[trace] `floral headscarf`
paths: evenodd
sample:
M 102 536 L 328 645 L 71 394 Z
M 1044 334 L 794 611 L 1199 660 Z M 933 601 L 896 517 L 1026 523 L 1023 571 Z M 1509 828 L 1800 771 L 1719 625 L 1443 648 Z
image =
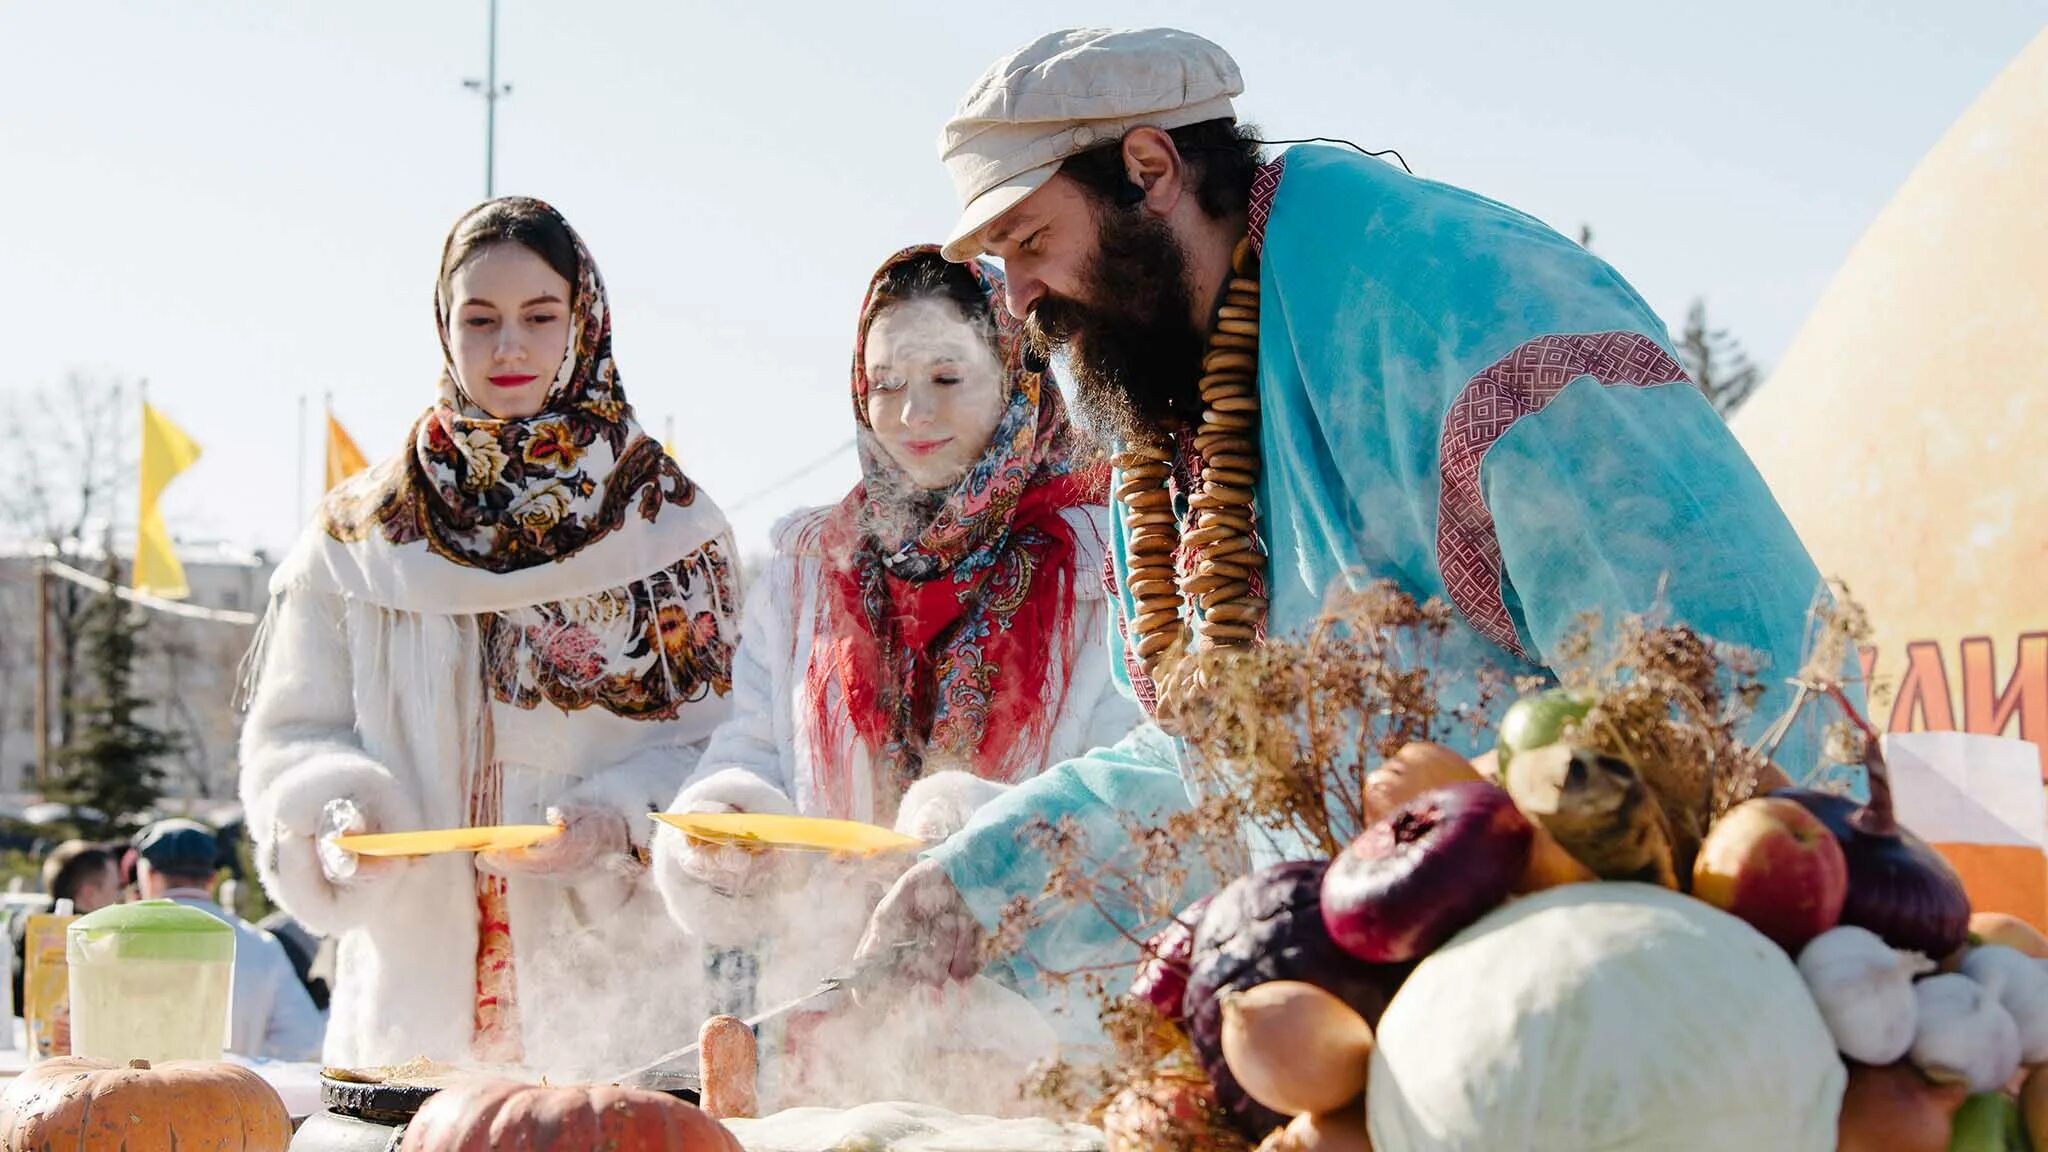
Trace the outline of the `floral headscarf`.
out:
M 444 358 L 437 403 L 414 423 L 409 450 L 350 480 L 331 493 L 320 514 L 325 533 L 345 554 L 326 557 L 343 589 L 391 607 L 442 612 L 489 611 L 599 593 L 645 577 L 727 532 L 724 518 L 635 420 L 612 358 L 608 298 L 596 265 L 582 241 L 554 209 L 536 200 L 522 201 L 555 216 L 573 241 L 577 264 L 570 343 L 539 413 L 521 418 L 494 419 L 461 392 L 449 346 L 449 305 L 437 284 L 435 307 Z M 444 261 L 461 231 L 460 221 L 444 247 Z
M 372 492 L 357 490 L 327 505 L 327 529 L 340 541 L 360 539 L 374 527 L 394 546 L 423 540 L 432 553 L 456 564 L 501 574 L 562 560 L 620 528 L 630 512 L 652 522 L 665 504 L 688 508 L 695 496 L 692 485 L 657 442 L 640 432 L 619 383 L 612 357 L 608 298 L 594 261 L 567 222 L 544 203 L 527 201 L 555 216 L 574 242 L 577 261 L 572 341 L 538 414 L 504 420 L 487 415 L 460 391 L 449 341 L 449 303 L 437 284 L 435 307 L 444 358 L 439 403 L 416 422 L 405 467 L 386 470 Z M 444 246 L 444 262 L 460 231 L 459 223 Z
M 608 300 L 596 265 L 581 240 L 551 206 L 522 199 L 520 205 L 553 215 L 573 243 L 576 262 L 569 345 L 539 412 L 522 418 L 492 418 L 461 393 L 449 341 L 450 308 L 437 284 L 436 307 L 444 357 L 438 401 L 415 422 L 407 450 L 336 488 L 322 507 L 319 531 L 281 567 L 281 584 L 305 583 L 390 610 L 485 619 L 485 674 L 497 699 L 529 709 L 543 702 L 568 711 L 595 706 L 632 719 L 671 721 L 697 700 L 728 693 L 735 611 L 731 538 L 724 516 L 635 421 L 612 360 Z M 443 267 L 466 222 L 496 201 L 465 214 L 444 245 Z
M 900 251 L 877 271 L 861 308 L 852 368 L 852 397 L 864 479 L 827 518 L 821 531 L 827 585 L 807 680 L 818 743 L 811 760 L 827 778 L 817 783 L 834 814 L 845 815 L 853 792 L 843 757 L 835 756 L 834 685 L 875 766 L 878 809 L 887 817 L 910 784 L 932 769 L 953 768 L 1007 781 L 1037 763 L 1065 692 L 1064 677 L 1072 662 L 1076 575 L 1076 542 L 1063 512 L 1107 500 L 1107 468 L 1086 458 L 1050 376 L 1025 366 L 1021 325 L 1000 305 L 1001 273 L 979 260 L 967 265 L 989 304 L 1006 385 L 1005 409 L 980 458 L 912 536 L 892 539 L 902 521 L 901 494 L 910 486 L 869 431 L 864 345 L 877 311 L 877 290 L 889 272 L 908 260 L 937 258 L 936 245 Z

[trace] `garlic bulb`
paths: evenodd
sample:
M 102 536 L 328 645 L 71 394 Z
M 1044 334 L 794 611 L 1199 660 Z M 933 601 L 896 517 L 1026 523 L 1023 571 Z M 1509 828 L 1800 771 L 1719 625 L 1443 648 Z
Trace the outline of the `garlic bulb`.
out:
M 1872 931 L 1856 926 L 1838 926 L 1813 939 L 1798 955 L 1797 966 L 1840 1052 L 1854 1060 L 1876 1066 L 1888 1065 L 1904 1057 L 1913 1044 L 1918 1016 L 1912 978 L 1934 966 L 1917 954 L 1896 952 Z
M 2000 1089 L 2020 1067 L 2020 1042 L 2016 1023 L 1988 987 L 1958 972 L 1925 978 L 1914 985 L 1919 1021 L 1909 1057 L 1932 1081 L 1965 1083 L 1973 1094 Z
M 2039 962 L 2013 948 L 1991 945 L 1970 950 L 1961 962 L 1961 972 L 1984 985 L 2013 1018 L 2018 1030 L 2022 1061 L 2030 1065 L 2048 1060 L 2048 973 Z

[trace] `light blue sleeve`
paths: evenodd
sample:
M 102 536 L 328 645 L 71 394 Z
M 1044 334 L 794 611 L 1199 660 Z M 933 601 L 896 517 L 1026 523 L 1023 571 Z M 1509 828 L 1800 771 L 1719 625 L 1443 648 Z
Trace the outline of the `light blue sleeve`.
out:
M 1821 575 L 1761 477 L 1705 397 L 1691 386 L 1609 387 L 1583 377 L 1565 388 L 1546 408 L 1515 423 L 1487 453 L 1483 467 L 1484 492 L 1498 535 L 1510 606 L 1524 639 L 1547 662 L 1584 613 L 1598 613 L 1606 624 L 1662 603 L 1672 618 L 1715 640 L 1751 649 L 1769 661 L 1761 676 L 1768 689 L 1749 735 L 1754 740 L 1780 716 L 1793 696 L 1788 681 L 1805 662 L 1814 604 L 1827 593 Z M 1796 781 L 1841 771 L 1821 763 L 1821 734 L 1834 717 L 1826 707 L 1808 708 L 1809 720 L 1794 727 L 1778 751 L 1777 761 Z
M 263 954 L 245 961 L 238 957 L 236 979 L 242 979 L 244 963 L 252 970 L 260 966 L 273 988 L 268 1019 L 265 1024 L 261 1053 L 250 1054 L 271 1060 L 304 1062 L 319 1060 L 323 1046 L 326 1023 L 280 942 L 270 938 Z
M 1189 794 L 1176 761 L 1174 740 L 1147 722 L 1117 744 L 1062 763 L 985 805 L 966 828 L 923 855 L 940 863 L 985 929 L 993 930 L 1015 899 L 1036 900 L 1045 888 L 1050 868 L 1045 856 L 1030 846 L 1034 827 L 1066 821 L 1083 838 L 1090 860 L 1129 868 L 1135 850 L 1126 831 L 1132 824 L 1155 825 L 1190 806 Z M 1020 953 L 1003 959 L 1007 977 L 1029 996 L 1043 971 L 1065 972 L 1138 955 L 1124 935 L 1146 929 L 1137 909 L 1110 907 L 1117 924 L 1088 907 L 1063 908 L 1027 938 Z M 1175 906 L 1191 902 L 1195 894 L 1182 893 Z M 1190 888 L 1206 886 L 1206 878 L 1191 882 Z

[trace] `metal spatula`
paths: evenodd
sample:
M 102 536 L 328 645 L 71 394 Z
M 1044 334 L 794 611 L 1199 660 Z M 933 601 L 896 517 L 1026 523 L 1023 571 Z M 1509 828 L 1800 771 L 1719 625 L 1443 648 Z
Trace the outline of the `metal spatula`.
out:
M 897 944 L 893 951 L 879 954 L 860 964 L 828 977 L 804 995 L 752 1016 L 744 1021 L 757 1036 L 767 1027 L 799 1011 L 815 1010 L 833 998 L 871 988 L 885 982 L 901 956 L 918 945 L 911 942 Z M 616 1078 L 615 1082 L 621 1086 L 667 1092 L 701 1091 L 700 1046 L 694 1042 Z

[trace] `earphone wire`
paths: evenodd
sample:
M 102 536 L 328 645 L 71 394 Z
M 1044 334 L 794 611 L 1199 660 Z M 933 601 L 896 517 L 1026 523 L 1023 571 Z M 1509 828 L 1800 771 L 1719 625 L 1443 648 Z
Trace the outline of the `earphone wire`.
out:
M 1326 143 L 1346 146 L 1366 156 L 1377 158 L 1392 156 L 1409 175 L 1414 175 L 1413 169 L 1397 149 L 1388 149 L 1377 151 L 1368 150 L 1353 142 L 1345 139 L 1319 136 L 1299 139 L 1267 140 L 1261 139 L 1254 141 L 1263 146 L 1285 145 L 1311 143 Z

